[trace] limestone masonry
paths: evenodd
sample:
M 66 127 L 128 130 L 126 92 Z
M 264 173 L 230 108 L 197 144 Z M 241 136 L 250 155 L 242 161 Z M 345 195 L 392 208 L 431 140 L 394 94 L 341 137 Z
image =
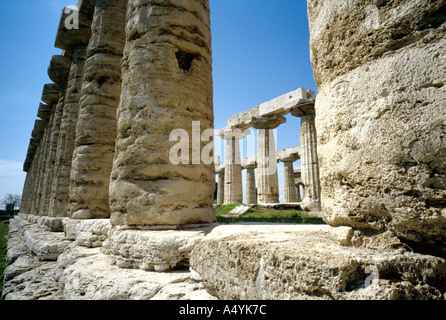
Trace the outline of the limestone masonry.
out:
M 211 29 L 209 0 L 79 0 L 76 9 L 63 10 L 54 45 L 62 51 L 49 59 L 48 75 L 52 82 L 44 85 L 23 169 L 27 172 L 20 213 L 9 221 L 8 250 L 2 297 L 7 300 L 120 300 L 317 299 L 446 299 L 446 3 L 442 0 L 373 1 L 353 0 L 307 0 L 311 58 L 318 92 L 300 88 L 227 118 L 226 126 L 214 131 L 225 142 L 225 159 L 215 158 L 207 140 L 200 134 L 214 129 Z M 327 225 L 249 224 L 224 225 L 216 223 L 215 205 L 239 203 L 273 206 L 279 204 L 279 184 L 277 162 L 284 163 L 284 203 L 322 217 Z M 287 114 L 300 118 L 300 141 L 292 141 L 290 149 L 276 150 L 274 129 L 285 123 Z M 179 143 L 170 139 L 173 131 L 189 136 L 181 151 L 188 151 L 179 163 L 172 163 L 172 149 Z M 257 156 L 241 159 L 241 140 L 252 135 L 257 131 Z M 79 19 L 76 29 L 66 25 L 71 13 Z M 246 170 L 246 181 L 242 181 L 242 171 Z M 300 158 L 301 168 L 294 166 Z

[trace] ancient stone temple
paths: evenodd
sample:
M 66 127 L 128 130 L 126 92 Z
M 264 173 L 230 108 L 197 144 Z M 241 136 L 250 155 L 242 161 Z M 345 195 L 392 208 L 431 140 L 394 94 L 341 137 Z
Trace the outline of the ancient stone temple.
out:
M 446 18 L 444 1 L 409 0 L 405 1 L 307 0 L 311 39 L 310 50 L 318 92 L 300 88 L 227 118 L 226 126 L 214 132 L 225 141 L 225 159 L 212 162 L 214 125 L 210 8 L 208 0 L 79 0 L 76 8 L 63 9 L 55 43 L 61 54 L 49 58 L 48 75 L 52 82 L 44 85 L 24 165 L 26 176 L 20 213 L 9 222 L 7 264 L 2 298 L 9 300 L 65 299 L 70 300 L 121 300 L 269 299 L 273 300 L 314 299 L 446 299 L 446 90 L 444 85 L 446 62 Z M 212 195 L 217 189 L 217 205 L 234 203 L 271 204 L 279 202 L 278 161 L 284 164 L 284 202 L 324 216 L 325 225 L 259 224 L 217 224 Z M 301 136 L 286 149 L 276 151 L 275 132 L 289 114 L 297 118 Z M 253 132 L 257 131 L 257 155 L 242 159 L 239 142 Z M 77 27 L 66 23 L 75 16 Z M 246 170 L 246 181 L 242 180 L 242 170 Z

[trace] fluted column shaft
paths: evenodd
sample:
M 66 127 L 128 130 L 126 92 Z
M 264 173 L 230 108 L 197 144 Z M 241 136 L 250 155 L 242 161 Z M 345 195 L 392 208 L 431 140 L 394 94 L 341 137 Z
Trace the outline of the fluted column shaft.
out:
M 242 203 L 243 201 L 242 172 L 241 164 L 240 147 L 240 139 L 243 137 L 234 135 L 230 132 L 226 132 L 225 137 L 226 146 L 225 151 L 225 169 L 224 192 L 224 204 Z
M 244 201 L 248 204 L 253 204 L 257 203 L 257 194 L 255 176 L 255 168 L 253 167 L 249 167 L 247 168 L 246 169 L 246 201 Z
M 293 162 L 291 161 L 284 161 L 284 199 L 285 203 L 288 203 L 297 202 L 298 200 L 297 192 L 294 177 L 294 171 Z
M 254 128 L 258 130 L 257 151 L 258 149 L 257 160 L 257 199 L 258 203 L 279 203 L 279 191 L 276 148 L 273 129 L 277 128 L 282 123 L 286 122 L 285 118 L 281 116 L 275 116 L 273 117 L 255 119 L 252 124 Z
M 79 46 L 74 49 L 74 56 L 68 81 L 59 133 L 56 157 L 56 171 L 53 180 L 48 215 L 52 217 L 63 217 L 68 216 L 67 208 L 69 201 L 69 191 L 71 168 L 72 159 L 74 148 L 75 135 L 79 106 L 79 101 L 82 87 L 85 59 L 85 46 Z
M 315 122 L 315 114 L 306 114 L 301 117 L 301 132 L 300 136 L 301 144 L 301 166 L 302 180 L 305 190 L 305 196 L 302 202 L 302 209 L 310 211 L 321 211 L 321 206 L 320 199 L 321 189 L 319 171 L 319 164 L 317 152 L 317 136 Z
M 116 112 L 120 99 L 121 63 L 125 40 L 125 19 L 127 4 L 127 0 L 104 0 L 97 3 L 92 25 L 92 36 L 88 45 L 81 99 L 80 98 L 79 114 L 76 129 L 75 149 L 73 155 L 71 175 L 69 211 L 69 216 L 74 219 L 110 218 L 109 199 L 109 184 L 115 148 L 117 122 L 116 117 Z
M 217 193 L 217 198 L 216 202 L 218 205 L 222 205 L 224 202 L 224 192 L 225 180 L 225 176 L 224 172 L 218 174 Z
M 212 222 L 216 220 L 215 211 L 212 206 L 215 187 L 215 172 L 213 163 L 208 164 L 201 161 L 197 164 L 172 161 L 170 152 L 179 142 L 169 139 L 180 131 L 182 149 L 189 151 L 194 147 L 189 156 L 199 154 L 209 142 L 191 141 L 194 121 L 199 122 L 201 131 L 213 128 L 213 100 L 212 59 L 209 4 L 207 0 L 165 1 L 150 1 L 128 0 L 126 42 L 123 58 L 121 99 L 117 113 L 118 118 L 116 148 L 110 185 L 111 223 L 115 225 L 172 226 Z

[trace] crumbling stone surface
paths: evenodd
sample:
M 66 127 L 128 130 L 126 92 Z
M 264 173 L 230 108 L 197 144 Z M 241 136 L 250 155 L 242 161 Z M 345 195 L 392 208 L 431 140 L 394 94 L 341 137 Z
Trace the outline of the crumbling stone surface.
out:
M 201 132 L 207 129 L 213 129 L 213 101 L 210 15 L 208 1 L 197 0 L 168 2 L 128 0 L 128 4 L 126 44 L 122 66 L 122 82 L 121 101 L 117 111 L 118 123 L 118 134 L 116 144 L 116 151 L 110 185 L 111 222 L 115 225 L 174 225 L 215 222 L 216 216 L 212 206 L 215 181 L 213 164 L 191 165 L 193 163 L 173 165 L 170 159 L 170 150 L 179 141 L 169 141 L 170 134 L 176 129 L 185 130 L 191 140 L 193 120 L 200 123 Z M 209 142 L 200 142 L 200 153 Z
M 322 202 L 325 221 L 334 226 L 344 225 L 384 232 L 388 230 L 417 250 L 445 256 L 446 243 L 446 131 L 445 127 L 446 111 L 446 92 L 444 72 L 446 65 L 446 21 L 444 1 L 378 1 L 373 4 L 363 1 L 317 1 L 309 0 L 308 5 L 311 39 L 310 48 L 315 77 L 319 90 L 316 102 L 316 123 L 318 134 L 318 152 L 320 163 L 322 191 Z
M 306 299 L 310 300 L 327 299 L 343 300 L 368 299 L 376 300 L 407 299 L 442 299 L 445 291 L 446 267 L 446 259 L 404 251 L 390 250 L 386 251 L 339 244 L 339 231 L 336 238 L 332 236 L 331 227 L 326 225 L 282 225 L 244 224 L 217 227 L 194 248 L 191 255 L 191 268 L 201 276 L 208 292 L 220 299 L 262 299 L 283 300 Z

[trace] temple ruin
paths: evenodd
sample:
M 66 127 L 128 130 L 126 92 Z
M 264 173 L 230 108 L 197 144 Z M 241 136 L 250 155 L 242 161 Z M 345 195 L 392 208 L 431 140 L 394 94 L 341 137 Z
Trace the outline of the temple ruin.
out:
M 44 84 L 24 166 L 26 175 L 20 212 L 11 222 L 3 299 L 103 299 L 431 299 L 446 299 L 446 91 L 444 70 L 446 66 L 446 20 L 444 1 L 409 0 L 404 3 L 390 1 L 307 0 L 311 39 L 310 52 L 318 93 L 301 88 L 228 118 L 226 127 L 214 131 L 225 141 L 225 158 L 214 163 L 196 161 L 210 141 L 188 141 L 186 149 L 192 151 L 178 164 L 172 164 L 170 151 L 178 141 L 171 141 L 170 134 L 177 129 L 189 136 L 214 128 L 211 31 L 209 0 L 79 0 L 76 9 L 63 10 L 54 45 L 62 51 L 49 59 L 48 75 L 52 83 Z M 217 204 L 247 203 L 270 204 L 279 202 L 277 162 L 284 162 L 284 201 L 323 216 L 326 225 L 217 224 L 213 201 L 214 189 L 217 181 Z M 292 141 L 289 149 L 276 150 L 273 131 L 286 121 L 287 114 L 300 118 L 300 141 Z M 240 140 L 252 133 L 250 129 L 257 129 L 257 156 L 241 159 Z M 77 28 L 67 27 L 66 20 L 75 13 L 79 20 Z M 242 170 L 246 170 L 246 181 L 242 182 Z M 300 158 L 301 168 L 292 165 Z

